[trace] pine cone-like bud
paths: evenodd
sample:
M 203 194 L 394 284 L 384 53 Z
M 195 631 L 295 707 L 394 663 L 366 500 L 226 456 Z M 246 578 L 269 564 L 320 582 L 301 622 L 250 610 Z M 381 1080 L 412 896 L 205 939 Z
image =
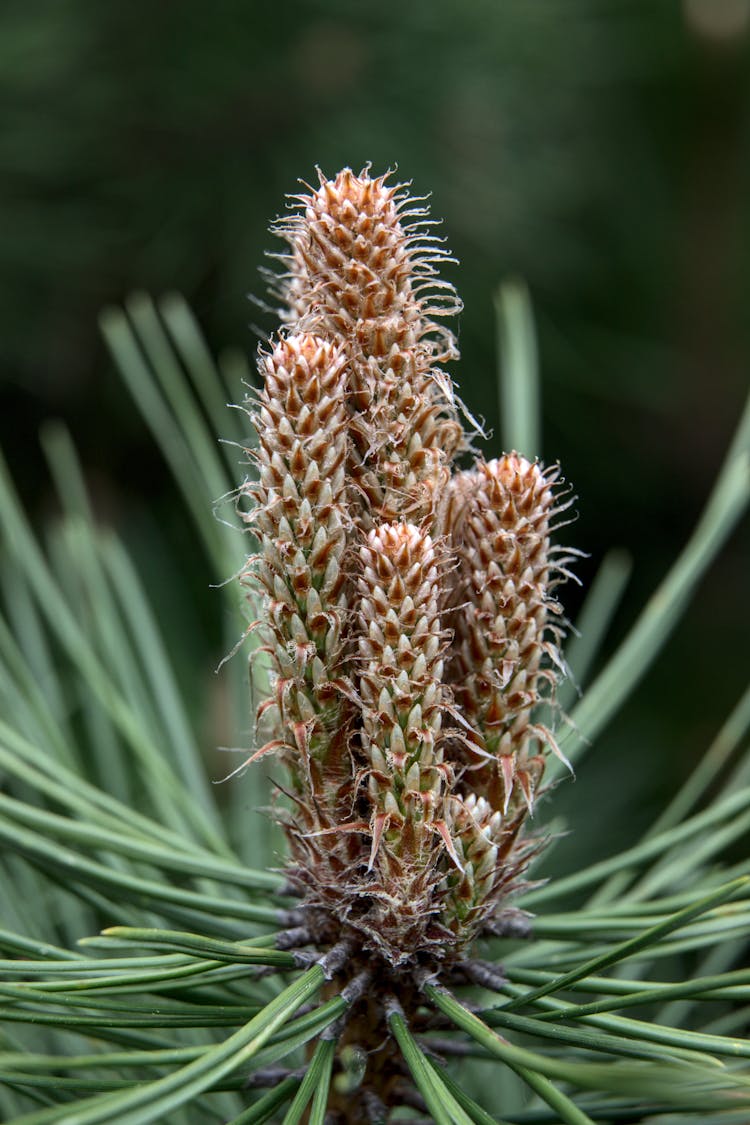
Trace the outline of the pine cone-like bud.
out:
M 456 704 L 473 731 L 477 753 L 468 752 L 472 787 L 505 813 L 519 794 L 530 810 L 545 763 L 539 749 L 546 744 L 558 752 L 550 732 L 533 722 L 532 713 L 542 697 L 543 684 L 554 685 L 555 676 L 549 664 L 560 666 L 555 642 L 559 633 L 552 622 L 561 610 L 550 593 L 552 565 L 550 559 L 549 524 L 555 508 L 554 487 L 557 475 L 513 452 L 453 478 L 447 509 L 448 532 L 459 559 L 458 577 L 451 594 L 454 608 L 448 618 L 455 631 L 449 677 L 454 686 Z
M 436 278 L 437 266 L 449 258 L 438 240 L 424 232 L 426 211 L 398 185 L 389 186 L 386 176 L 371 178 L 366 168 L 358 177 L 347 169 L 329 182 L 321 175 L 319 189 L 299 197 L 299 211 L 276 225 L 276 232 L 290 244 L 290 253 L 280 256 L 287 268 L 273 290 L 287 305 L 286 319 L 344 345 L 350 361 L 352 472 L 365 502 L 358 511 L 358 522 L 365 528 L 402 518 L 431 524 L 437 494 L 447 483 L 450 461 L 464 439 L 450 385 L 434 365 L 457 356 L 453 335 L 433 318 L 454 314 L 461 306 L 451 285 Z
M 505 900 L 522 888 L 521 877 L 536 849 L 536 842 L 528 842 L 526 847 L 519 847 L 518 838 L 525 819 L 525 809 L 517 809 L 513 816 L 505 816 L 484 798 L 472 793 L 466 798 L 451 797 L 449 812 L 450 830 L 461 866 L 448 872 L 447 887 L 440 920 L 462 944 L 470 944 L 488 921 L 495 919 Z
M 435 847 L 435 823 L 442 826 L 445 773 L 439 741 L 444 709 L 442 681 L 444 640 L 438 614 L 439 582 L 438 560 L 431 537 L 410 524 L 388 524 L 372 530 L 360 552 L 362 568 L 359 584 L 358 620 L 361 667 L 359 685 L 362 702 L 362 748 L 369 770 L 368 791 L 372 808 L 373 843 L 370 864 L 375 864 L 379 848 L 421 868 Z
M 346 168 L 330 181 L 319 172 L 320 188 L 298 196 L 299 211 L 276 223 L 274 231 L 290 244 L 291 252 L 281 257 L 288 271 L 277 280 L 276 292 L 288 308 L 284 318 L 296 324 L 312 319 L 325 337 L 355 342 L 357 350 L 365 357 L 388 357 L 393 351 L 408 350 L 421 343 L 430 349 L 435 363 L 457 358 L 454 336 L 432 319 L 460 312 L 460 303 L 452 286 L 437 278 L 437 266 L 451 259 L 439 240 L 423 231 L 429 225 L 428 212 L 399 185 L 388 185 L 389 174 L 372 179 L 365 168 L 358 176 Z
M 258 450 L 251 455 L 257 463 L 258 479 L 244 489 L 256 502 L 250 518 L 261 543 L 261 555 L 249 561 L 248 576 L 259 581 L 267 597 L 267 620 L 273 640 L 271 652 L 275 671 L 274 696 L 260 709 L 273 723 L 273 740 L 262 749 L 277 748 L 297 779 L 302 772 L 315 779 L 323 768 L 335 777 L 346 769 L 346 747 L 341 725 L 341 696 L 337 686 L 343 653 L 343 629 L 348 600 L 344 570 L 348 518 L 346 468 L 348 450 L 345 357 L 336 345 L 309 334 L 284 337 L 259 362 L 265 380 L 250 418 L 258 436 Z

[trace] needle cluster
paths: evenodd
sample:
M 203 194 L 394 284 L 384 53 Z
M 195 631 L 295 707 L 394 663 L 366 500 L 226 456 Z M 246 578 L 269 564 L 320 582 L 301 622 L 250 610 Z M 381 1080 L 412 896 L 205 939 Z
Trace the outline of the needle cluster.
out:
M 441 322 L 461 308 L 453 289 L 437 272 L 449 257 L 434 233 L 425 207 L 388 178 L 346 170 L 295 198 L 291 213 L 273 228 L 287 245 L 272 287 L 281 304 L 282 329 L 258 362 L 263 387 L 247 406 L 258 444 L 248 451 L 257 471 L 244 489 L 253 502 L 248 516 L 260 547 L 247 564 L 244 580 L 263 595 L 260 616 L 272 665 L 272 693 L 259 707 L 258 722 L 267 739 L 252 758 L 275 753 L 287 768 L 289 804 L 281 814 L 290 844 L 289 880 L 302 897 L 303 937 L 320 948 L 341 942 L 397 972 L 408 966 L 454 964 L 481 932 L 501 926 L 538 842 L 523 836 L 550 752 L 558 752 L 551 732 L 537 717 L 540 702 L 551 700 L 559 670 L 560 610 L 552 591 L 565 572 L 549 544 L 558 475 L 514 452 L 460 471 L 455 459 L 470 448 L 457 398 L 442 364 L 458 357 L 454 336 Z

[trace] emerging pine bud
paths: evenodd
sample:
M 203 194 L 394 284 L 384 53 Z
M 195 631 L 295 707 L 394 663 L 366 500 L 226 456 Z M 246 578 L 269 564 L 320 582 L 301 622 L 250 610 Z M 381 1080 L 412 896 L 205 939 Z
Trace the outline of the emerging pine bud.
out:
M 362 701 L 362 748 L 370 767 L 368 791 L 372 807 L 373 842 L 370 866 L 374 866 L 381 843 L 386 856 L 395 856 L 421 868 L 434 850 L 434 822 L 442 824 L 445 775 L 439 741 L 443 718 L 442 655 L 444 640 L 438 615 L 439 577 L 435 548 L 430 537 L 411 524 L 385 525 L 370 532 L 361 551 L 362 573 L 359 582 L 358 624 L 361 665 L 359 688 Z
M 552 688 L 561 662 L 556 645 L 559 633 L 552 620 L 562 612 L 551 594 L 550 520 L 555 508 L 554 484 L 558 474 L 513 453 L 454 477 L 447 507 L 450 539 L 459 560 L 458 578 L 451 595 L 455 607 L 448 620 L 455 630 L 449 672 L 458 707 L 473 731 L 468 741 L 478 752 L 468 751 L 473 789 L 505 814 L 520 796 L 530 810 L 545 763 L 540 748 L 546 745 L 558 752 L 550 731 L 533 721 L 533 713 L 542 698 L 543 685 Z
M 347 168 L 330 182 L 320 175 L 320 188 L 299 197 L 300 211 L 276 225 L 276 232 L 290 244 L 290 253 L 280 256 L 287 269 L 274 290 L 287 307 L 284 319 L 343 344 L 350 364 L 352 472 L 365 501 L 355 515 L 364 528 L 405 518 L 431 526 L 437 494 L 447 483 L 450 461 L 464 440 L 449 382 L 435 366 L 457 356 L 454 337 L 433 318 L 454 315 L 461 308 L 452 286 L 436 277 L 437 265 L 450 259 L 439 240 L 424 231 L 427 213 L 399 185 L 389 186 L 388 175 L 372 179 L 366 169 L 357 177 Z
M 279 749 L 299 789 L 306 775 L 318 791 L 325 770 L 328 778 L 338 777 L 348 759 L 343 735 L 341 697 L 335 682 L 342 660 L 344 619 L 348 605 L 344 568 L 348 511 L 346 495 L 347 425 L 345 360 L 340 348 L 311 334 L 282 338 L 272 351 L 260 357 L 264 384 L 250 418 L 258 436 L 258 480 L 244 489 L 256 502 L 250 517 L 262 548 L 259 557 L 249 560 L 248 575 L 256 578 L 267 595 L 266 620 L 272 639 L 272 657 L 275 674 L 274 695 L 260 710 L 272 724 L 273 737 L 267 748 Z
M 371 179 L 367 168 L 358 176 L 346 168 L 330 181 L 319 172 L 320 188 L 297 197 L 300 210 L 275 225 L 275 232 L 290 244 L 290 253 L 281 257 L 287 269 L 276 291 L 287 307 L 284 319 L 296 325 L 313 321 L 317 331 L 329 338 L 350 341 L 362 357 L 386 357 L 394 350 L 410 349 L 420 344 L 430 349 L 434 363 L 457 358 L 454 336 L 431 318 L 456 314 L 461 306 L 451 285 L 436 278 L 438 264 L 451 260 L 438 239 L 424 232 L 428 212 L 399 185 L 388 185 L 389 174 Z
M 532 849 L 521 849 L 516 845 L 524 820 L 523 812 L 519 809 L 513 818 L 505 817 L 483 797 L 470 794 L 466 799 L 452 797 L 450 801 L 450 823 L 461 865 L 460 871 L 449 873 L 448 888 L 440 920 L 466 945 L 480 932 L 484 923 L 495 915 L 498 902 L 520 889 L 520 876 L 530 860 Z

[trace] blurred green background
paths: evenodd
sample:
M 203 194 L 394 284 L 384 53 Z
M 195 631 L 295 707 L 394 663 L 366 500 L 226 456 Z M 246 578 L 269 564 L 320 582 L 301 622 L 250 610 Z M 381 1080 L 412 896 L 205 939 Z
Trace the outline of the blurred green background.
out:
M 614 644 L 683 544 L 718 469 L 747 389 L 750 348 L 750 0 L 417 0 L 366 5 L 342 0 L 289 0 L 282 6 L 227 0 L 142 3 L 119 0 L 4 0 L 0 9 L 0 346 L 2 350 L 0 438 L 26 502 L 41 522 L 53 505 L 36 434 L 45 417 L 61 417 L 74 433 L 101 517 L 120 529 L 142 566 L 208 749 L 227 737 L 212 671 L 221 653 L 216 593 L 162 460 L 113 370 L 96 328 L 99 309 L 137 289 L 184 292 L 216 351 L 229 344 L 251 354 L 274 320 L 246 299 L 264 294 L 257 272 L 273 242 L 266 229 L 299 179 L 371 161 L 375 172 L 395 165 L 417 194 L 427 193 L 459 263 L 449 273 L 466 305 L 458 327 L 463 360 L 454 372 L 468 404 L 498 430 L 492 291 L 509 274 L 526 279 L 534 302 L 543 374 L 545 457 L 560 461 L 578 496 L 578 521 L 563 534 L 591 556 L 578 569 L 586 584 L 609 545 L 625 546 L 635 558 L 634 576 L 613 632 Z M 748 536 L 733 537 L 663 657 L 582 768 L 571 807 L 586 803 L 603 852 L 632 837 L 703 751 L 743 688 L 748 674 Z M 581 595 L 569 587 L 565 605 L 574 617 Z

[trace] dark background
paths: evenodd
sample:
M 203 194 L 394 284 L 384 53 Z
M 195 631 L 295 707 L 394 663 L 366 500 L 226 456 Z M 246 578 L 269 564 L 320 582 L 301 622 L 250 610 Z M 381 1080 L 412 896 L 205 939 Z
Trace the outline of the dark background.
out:
M 460 264 L 449 271 L 466 305 L 458 327 L 463 358 L 455 373 L 467 403 L 497 429 L 492 293 L 508 274 L 526 279 L 534 301 L 543 370 L 545 457 L 560 462 L 578 494 L 579 521 L 565 532 L 569 541 L 591 554 L 578 571 L 587 582 L 608 546 L 625 546 L 635 557 L 634 577 L 613 631 L 614 644 L 685 541 L 719 467 L 746 393 L 750 352 L 750 0 L 417 0 L 360 5 L 349 0 L 287 0 L 282 6 L 236 1 L 4 0 L 0 12 L 0 319 L 2 443 L 28 507 L 42 524 L 53 503 L 36 436 L 42 419 L 62 416 L 75 436 L 100 514 L 131 543 L 162 617 L 186 685 L 208 682 L 220 641 L 209 575 L 161 459 L 112 369 L 97 330 L 98 311 L 137 288 L 185 293 L 215 350 L 228 344 L 255 351 L 254 323 L 273 329 L 246 297 L 263 291 L 256 271 L 273 242 L 266 229 L 299 179 L 371 161 L 376 173 L 394 164 L 418 194 L 427 193 Z M 588 758 L 576 788 L 576 805 L 585 797 L 595 823 L 628 840 L 698 758 L 748 680 L 748 542 L 739 532 L 711 571 L 661 661 Z M 201 691 L 192 693 L 197 711 L 208 705 Z M 566 604 L 574 614 L 580 595 L 571 590 Z

